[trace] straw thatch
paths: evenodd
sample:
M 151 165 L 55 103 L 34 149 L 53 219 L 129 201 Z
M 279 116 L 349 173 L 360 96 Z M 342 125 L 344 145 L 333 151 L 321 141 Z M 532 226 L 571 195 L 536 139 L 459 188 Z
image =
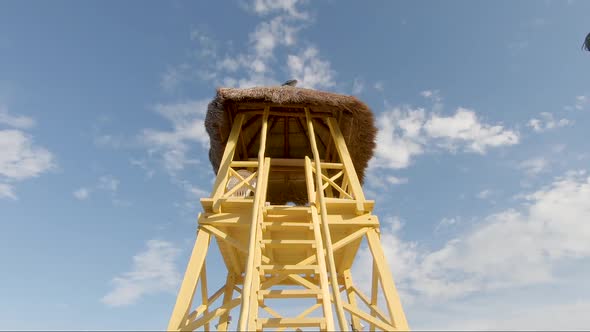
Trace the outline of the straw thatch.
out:
M 260 105 L 261 110 L 265 104 L 271 106 L 271 112 L 274 110 L 289 114 L 296 112 L 303 112 L 303 107 L 308 107 L 312 113 L 326 113 L 338 119 L 352 160 L 359 178 L 362 182 L 366 168 L 375 148 L 376 130 L 373 114 L 367 106 L 355 97 L 315 90 L 285 86 L 278 87 L 259 87 L 242 89 L 232 88 L 218 88 L 215 98 L 209 103 L 205 124 L 210 140 L 209 158 L 216 174 L 217 173 L 223 153 L 231 128 L 231 120 L 237 112 L 248 111 L 255 109 L 255 105 Z M 301 158 L 305 155 L 312 157 L 309 148 L 303 149 L 307 143 L 303 131 L 297 133 L 295 129 L 286 129 L 289 137 L 295 137 L 300 136 L 304 142 L 297 145 L 298 139 L 293 139 L 283 148 L 288 149 L 287 158 Z M 286 187 L 281 190 L 269 190 L 268 195 L 271 202 L 286 201 L 305 202 L 305 192 L 294 194 L 285 192 L 296 190 L 285 181 Z M 331 142 L 331 137 L 322 120 L 314 122 L 314 127 L 320 142 Z M 247 142 L 257 139 L 257 129 L 244 130 L 242 139 Z M 258 147 L 254 146 L 241 155 L 244 160 L 244 153 L 249 158 L 256 158 Z M 267 142 L 267 156 L 283 158 L 287 156 L 278 154 L 279 148 L 269 152 L 269 142 Z M 274 126 L 279 127 L 269 131 L 268 140 L 277 139 L 277 131 L 283 130 L 281 126 Z M 291 120 L 283 119 L 285 128 L 303 128 L 303 126 L 296 127 Z M 320 149 L 320 154 L 324 159 L 328 143 Z M 337 160 L 337 154 L 331 152 L 329 158 Z M 273 197 L 273 192 L 280 193 L 283 197 Z

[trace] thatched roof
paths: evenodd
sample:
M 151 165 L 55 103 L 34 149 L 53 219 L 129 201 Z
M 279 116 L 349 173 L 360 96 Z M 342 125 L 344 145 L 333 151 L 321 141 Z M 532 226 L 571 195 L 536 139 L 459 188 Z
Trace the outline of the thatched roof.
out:
M 271 107 L 266 155 L 272 158 L 303 158 L 306 154 L 312 158 L 306 136 L 306 128 L 301 120 L 303 115 L 303 107 L 308 107 L 313 115 L 326 114 L 334 117 L 338 120 L 357 173 L 361 181 L 364 177 L 364 173 L 375 147 L 376 131 L 373 115 L 369 108 L 355 97 L 315 90 L 286 86 L 260 87 L 242 89 L 234 88 L 219 88 L 215 97 L 209 104 L 205 124 L 210 140 L 209 157 L 215 173 L 217 173 L 233 119 L 238 112 L 247 113 L 241 139 L 234 160 L 243 160 L 257 157 L 259 134 L 260 113 L 266 105 Z M 318 147 L 322 159 L 326 161 L 335 161 L 339 159 L 332 142 L 328 128 L 321 118 L 314 118 L 314 128 L 318 137 Z M 288 193 L 300 189 L 291 187 L 291 182 L 296 181 L 294 174 L 289 174 L 281 178 L 286 187 L 268 191 L 269 201 L 276 203 L 292 201 L 301 203 L 305 201 L 305 193 Z

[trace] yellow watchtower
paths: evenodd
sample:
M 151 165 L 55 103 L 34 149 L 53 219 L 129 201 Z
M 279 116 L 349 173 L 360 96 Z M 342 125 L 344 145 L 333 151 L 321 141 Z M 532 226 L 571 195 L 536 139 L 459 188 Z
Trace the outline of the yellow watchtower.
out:
M 288 86 L 241 89 L 221 88 L 209 106 L 205 125 L 209 134 L 211 147 L 209 157 L 217 176 L 211 197 L 201 199 L 203 213 L 199 215 L 196 241 L 167 330 L 228 329 L 231 309 L 239 308 L 239 321 L 229 329 L 245 331 L 273 329 L 363 330 L 363 322 L 373 330 L 408 330 L 407 322 L 380 243 L 378 218 L 372 214 L 374 201 L 365 199 L 361 184 L 364 172 L 375 146 L 376 129 L 371 109 L 354 97 Z M 215 237 L 227 269 L 226 284 L 213 294 L 208 294 L 205 262 L 211 237 Z M 355 285 L 351 268 L 363 238 L 366 238 L 373 260 L 373 275 L 370 287 Z M 308 301 L 308 306 L 294 316 L 284 317 L 268 304 L 281 302 L 284 308 L 293 306 L 294 301 Z M 377 306 L 379 297 L 385 304 L 385 312 Z M 198 282 L 202 289 L 194 300 Z M 370 295 L 365 295 L 361 289 L 370 289 Z

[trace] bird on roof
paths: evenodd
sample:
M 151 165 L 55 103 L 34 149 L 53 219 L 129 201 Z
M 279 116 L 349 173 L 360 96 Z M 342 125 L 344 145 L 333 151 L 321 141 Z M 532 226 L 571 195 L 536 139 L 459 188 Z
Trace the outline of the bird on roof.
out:
M 588 51 L 590 51 L 590 32 L 586 37 L 584 42 L 582 46 L 582 49 Z
M 282 84 L 282 86 L 290 86 L 294 87 L 299 82 L 295 79 L 290 79 L 292 80 L 289 80 Z

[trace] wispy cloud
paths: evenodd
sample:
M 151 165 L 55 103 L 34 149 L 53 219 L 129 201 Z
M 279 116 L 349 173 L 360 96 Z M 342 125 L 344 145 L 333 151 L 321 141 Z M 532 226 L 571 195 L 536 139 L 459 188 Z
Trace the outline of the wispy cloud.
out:
M 441 115 L 437 112 L 428 112 L 423 108 L 412 108 L 408 106 L 399 106 L 388 109 L 377 118 L 378 132 L 376 154 L 371 166 L 398 169 L 408 167 L 414 156 L 422 154 L 428 149 L 433 149 L 437 148 L 453 152 L 459 150 L 485 154 L 489 148 L 512 145 L 519 143 L 519 134 L 513 130 L 507 129 L 500 125 L 492 125 L 480 122 L 474 110 L 459 107 L 453 115 L 449 116 Z
M 0 124 L 3 124 L 13 128 L 26 129 L 32 128 L 35 124 L 34 119 L 26 116 L 21 116 L 13 115 L 9 114 L 5 106 L 0 105 Z
M 489 198 L 493 193 L 493 191 L 489 189 L 486 189 L 481 191 L 477 194 L 477 198 L 482 199 L 484 200 Z
M 46 149 L 35 144 L 32 136 L 21 129 L 31 128 L 35 125 L 35 121 L 30 117 L 14 115 L 9 114 L 5 107 L 0 105 L 0 124 L 9 128 L 0 128 L 0 199 L 4 198 L 17 199 L 13 186 L 7 183 L 36 177 L 54 168 L 56 164 L 54 155 Z
M 364 89 L 365 85 L 364 81 L 359 78 L 355 78 L 353 82 L 352 89 L 352 94 L 354 95 L 358 95 L 362 93 Z
M 291 77 L 297 78 L 300 82 L 298 85 L 305 87 L 314 89 L 331 87 L 335 85 L 334 78 L 334 72 L 331 68 L 329 61 L 320 58 L 318 50 L 313 47 L 309 47 L 296 55 L 288 55 L 287 63 Z
M 54 159 L 52 154 L 44 148 L 34 145 L 33 138 L 29 135 L 19 130 L 11 129 L 6 130 L 0 130 L 0 151 L 3 151 L 0 155 L 0 176 L 12 180 L 22 180 L 28 178 L 35 177 L 48 170 L 54 166 Z
M 447 242 L 438 250 L 430 251 L 416 243 L 403 241 L 400 236 L 401 224 L 398 218 L 388 219 L 384 224 L 381 239 L 386 254 L 397 277 L 398 286 L 408 300 L 419 298 L 422 303 L 437 303 L 453 298 L 460 298 L 476 292 L 479 294 L 496 290 L 555 281 L 557 277 L 554 272 L 557 265 L 571 263 L 576 259 L 590 258 L 590 246 L 587 239 L 590 234 L 590 211 L 587 204 L 590 200 L 590 177 L 583 171 L 571 171 L 556 179 L 549 185 L 531 193 L 523 195 L 525 202 L 520 208 L 503 210 L 483 218 L 474 228 Z M 370 266 L 360 266 L 357 271 L 361 274 L 370 272 Z M 365 250 L 360 256 L 370 254 Z
M 74 197 L 79 200 L 86 200 L 89 196 L 90 192 L 91 191 L 87 188 L 82 187 L 74 191 L 73 194 Z
M 124 201 L 118 198 L 117 191 L 118 193 L 120 181 L 112 175 L 104 175 L 99 177 L 96 184 L 92 186 L 85 187 L 81 187 L 77 189 L 72 193 L 75 198 L 79 200 L 85 200 L 89 199 L 91 194 L 101 191 L 109 194 L 111 198 L 114 205 L 120 206 L 129 205 L 129 202 Z
M 536 157 L 538 158 L 533 158 L 525 160 L 518 164 L 518 168 L 524 171 L 527 176 L 535 176 L 547 170 L 550 164 L 549 160 L 543 157 Z
M 169 172 L 173 173 L 183 169 L 189 164 L 194 164 L 199 163 L 198 159 L 192 159 L 189 157 L 190 147 L 190 143 L 198 143 L 204 148 L 208 146 L 209 139 L 204 126 L 204 122 L 208 101 L 207 100 L 187 101 L 169 104 L 159 104 L 155 106 L 155 111 L 172 123 L 172 130 L 167 130 L 145 129 L 140 136 L 139 140 L 144 143 L 150 154 L 156 153 L 160 155 L 163 161 L 165 167 Z
M 170 242 L 159 240 L 149 240 L 146 245 L 147 248 L 133 257 L 133 265 L 130 271 L 112 279 L 113 289 L 101 299 L 104 304 L 115 307 L 130 305 L 136 303 L 142 296 L 165 292 L 174 292 L 180 281 L 180 273 L 177 268 L 176 263 L 180 250 Z
M 573 105 L 568 105 L 563 108 L 568 111 L 577 110 L 583 110 L 587 109 L 590 104 L 590 97 L 587 95 L 579 95 L 574 98 L 574 102 Z
M 573 124 L 573 121 L 563 118 L 558 120 L 554 118 L 553 114 L 548 112 L 544 112 L 540 113 L 540 119 L 532 118 L 526 125 L 530 127 L 536 132 L 542 132 L 556 128 L 568 126 Z
M 4 183 L 0 183 L 0 199 L 4 198 L 8 198 L 14 200 L 18 199 L 14 192 L 14 187 L 11 185 Z

